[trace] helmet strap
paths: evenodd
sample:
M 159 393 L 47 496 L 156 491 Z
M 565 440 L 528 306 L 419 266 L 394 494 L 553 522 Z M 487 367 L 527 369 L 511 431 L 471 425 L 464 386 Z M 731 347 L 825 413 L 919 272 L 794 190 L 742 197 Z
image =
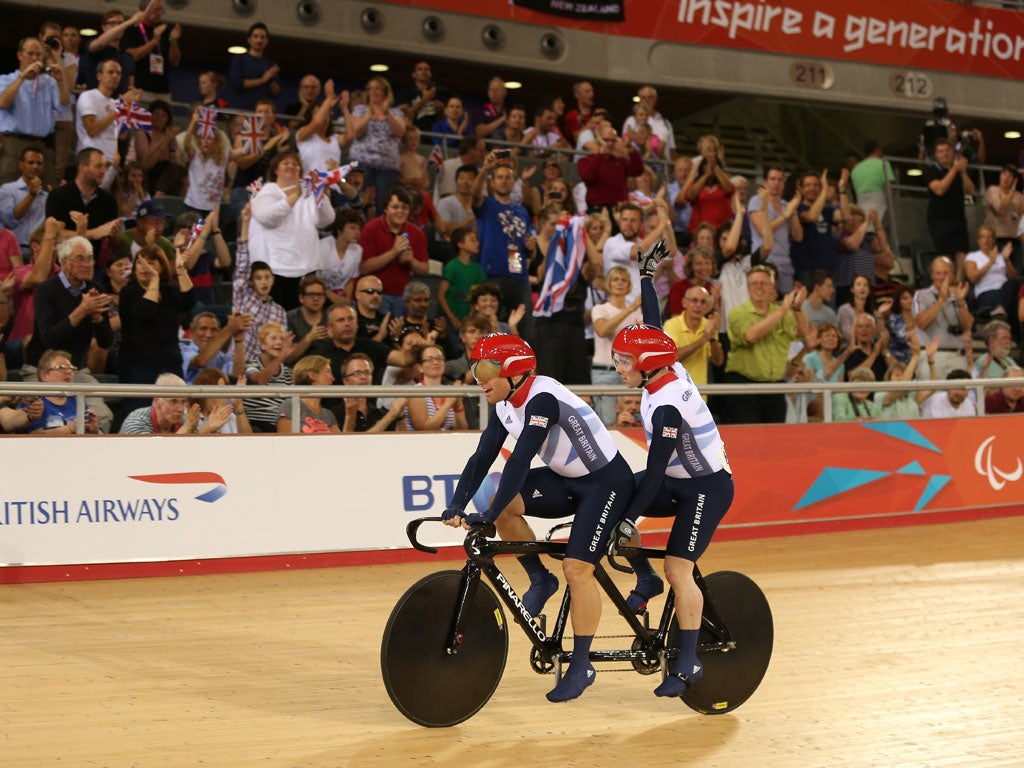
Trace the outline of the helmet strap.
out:
M 514 383 L 512 376 L 506 377 L 506 379 L 510 387 L 510 391 L 505 399 L 506 403 L 516 392 L 522 385 L 528 377 L 527 375 L 522 375 L 518 383 Z

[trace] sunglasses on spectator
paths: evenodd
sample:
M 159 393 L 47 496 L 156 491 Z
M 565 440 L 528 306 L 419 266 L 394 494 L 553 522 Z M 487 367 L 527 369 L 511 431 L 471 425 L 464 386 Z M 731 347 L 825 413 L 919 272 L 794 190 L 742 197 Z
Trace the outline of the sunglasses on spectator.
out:
M 361 293 L 373 295 L 382 295 L 384 290 L 380 289 L 359 289 Z
M 307 297 L 321 298 L 325 298 L 326 294 L 323 292 L 311 292 L 307 291 L 302 294 Z
M 51 371 L 67 371 L 74 372 L 79 369 L 74 365 L 64 364 L 52 366 L 44 370 Z

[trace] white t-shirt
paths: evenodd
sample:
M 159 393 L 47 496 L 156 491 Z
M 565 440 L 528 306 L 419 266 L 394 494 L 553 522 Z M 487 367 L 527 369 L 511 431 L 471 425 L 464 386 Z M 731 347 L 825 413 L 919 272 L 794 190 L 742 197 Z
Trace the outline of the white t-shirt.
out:
M 653 134 L 659 137 L 663 147 L 670 151 L 675 149 L 676 145 L 675 140 L 674 130 L 670 122 L 662 116 L 658 111 L 648 116 L 648 123 Z M 625 135 L 628 129 L 634 129 L 636 125 L 635 118 L 631 116 L 624 122 L 621 134 Z
M 456 195 L 449 195 L 436 203 L 435 207 L 441 219 L 447 223 L 457 225 L 467 218 L 473 216 L 472 207 L 465 209 L 459 199 Z M 471 225 L 475 230 L 476 222 L 474 217 Z
M 293 206 L 289 206 L 284 191 L 274 182 L 268 182 L 252 199 L 252 218 L 250 226 L 249 252 L 252 261 L 264 261 L 270 266 L 273 273 L 285 277 L 301 277 L 321 266 L 318 228 L 330 226 L 335 216 L 328 194 L 324 196 L 318 206 L 312 194 L 302 195 Z
M 1007 279 L 1006 259 L 1000 251 L 995 261 L 989 269 L 974 286 L 975 296 L 991 291 L 1000 289 L 1005 283 Z M 973 263 L 980 269 L 984 268 L 989 262 L 989 257 L 979 250 L 968 253 L 966 257 L 967 262 Z
M 336 241 L 334 237 L 324 237 L 319 240 L 319 248 L 321 259 L 321 266 L 316 270 L 316 274 L 324 280 L 327 286 L 327 290 L 337 294 L 342 294 L 346 285 L 350 280 L 358 278 L 359 266 L 362 259 L 363 248 L 357 243 L 350 244 L 341 258 L 337 252 Z
M 751 269 L 751 257 L 748 255 L 737 259 L 725 262 L 720 269 L 719 280 L 721 287 L 721 302 L 723 323 L 722 328 L 726 328 L 729 314 L 733 309 L 749 300 L 749 292 L 747 288 L 747 278 Z
M 109 126 L 96 136 L 90 136 L 84 128 L 83 117 L 87 115 L 92 115 L 98 120 L 104 119 L 108 114 L 116 111 L 116 100 L 106 96 L 96 88 L 80 94 L 77 103 L 76 129 L 78 141 L 77 151 L 89 148 L 94 148 L 102 152 L 105 158 L 112 162 L 117 151 L 117 143 L 118 121 L 114 120 Z
M 332 134 L 326 139 L 315 133 L 304 141 L 297 144 L 303 170 L 307 173 L 312 170 L 327 171 L 329 167 L 329 161 L 333 160 L 335 165 L 340 165 L 341 157 L 341 148 L 335 136 Z
M 603 337 L 594 332 L 594 348 L 593 365 L 613 365 L 612 358 L 612 343 L 616 334 L 625 326 L 633 324 L 639 324 L 643 322 L 643 313 L 638 309 L 628 315 L 615 329 L 611 337 Z M 594 307 L 591 312 L 592 321 L 600 319 L 609 319 L 614 317 L 621 311 L 607 301 Z
M 947 418 L 970 417 L 978 415 L 975 404 L 969 399 L 965 399 L 957 409 L 950 403 L 947 391 L 939 391 L 928 397 L 921 405 L 921 418 Z
M 639 238 L 628 242 L 620 232 L 607 240 L 603 250 L 603 268 L 606 276 L 613 267 L 618 266 L 624 267 L 629 271 L 631 278 L 631 289 L 626 299 L 628 305 L 640 295 L 640 279 L 639 266 L 635 256 L 635 251 L 640 242 Z
M 225 172 L 227 165 L 227 153 L 223 154 L 224 159 L 223 163 L 218 163 L 211 157 L 206 159 L 197 151 L 188 166 L 188 188 L 184 203 L 190 207 L 204 211 L 210 211 L 220 204 L 224 188 Z

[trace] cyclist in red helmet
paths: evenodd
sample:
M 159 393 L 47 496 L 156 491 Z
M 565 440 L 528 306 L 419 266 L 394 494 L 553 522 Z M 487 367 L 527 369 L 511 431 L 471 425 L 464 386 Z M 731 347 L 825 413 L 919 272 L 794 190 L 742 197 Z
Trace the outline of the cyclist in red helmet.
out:
M 601 596 L 594 577 L 594 565 L 604 552 L 609 536 L 629 504 L 634 488 L 633 474 L 601 420 L 588 404 L 551 377 L 535 375 L 536 357 L 531 347 L 517 336 L 495 332 L 478 340 L 471 353 L 471 368 L 494 411 L 442 517 L 452 526 L 494 523 L 502 540 L 531 541 L 536 538 L 523 515 L 553 519 L 575 514 L 562 566 L 572 599 L 570 609 L 574 638 L 572 661 L 566 674 L 546 697 L 553 702 L 575 699 L 594 681 L 596 673 L 589 661 L 590 647 L 601 616 Z M 532 583 L 522 600 L 526 620 L 532 620 L 558 588 L 558 579 L 546 569 L 537 554 L 519 557 Z M 517 439 L 490 504 L 485 511 L 466 515 L 465 508 L 478 489 L 510 434 Z M 538 455 L 547 466 L 530 469 L 530 463 Z
M 660 328 L 660 309 L 652 275 L 659 260 L 668 254 L 661 241 L 645 253 L 638 250 L 644 325 L 627 326 L 613 339 L 612 352 L 616 369 L 627 386 L 642 387 L 641 415 L 649 445 L 647 468 L 636 475 L 636 490 L 625 517 L 633 522 L 639 517 L 675 517 L 666 549 L 665 573 L 674 591 L 676 615 L 680 630 L 680 649 L 670 673 L 655 690 L 657 696 L 678 696 L 702 677 L 703 668 L 695 653 L 702 612 L 702 596 L 692 577 L 695 563 L 704 552 L 733 499 L 733 482 L 724 444 L 712 416 L 689 375 L 677 359 L 675 342 Z M 630 599 L 645 599 L 663 591 L 660 578 L 650 579 L 650 562 L 631 559 L 639 581 Z

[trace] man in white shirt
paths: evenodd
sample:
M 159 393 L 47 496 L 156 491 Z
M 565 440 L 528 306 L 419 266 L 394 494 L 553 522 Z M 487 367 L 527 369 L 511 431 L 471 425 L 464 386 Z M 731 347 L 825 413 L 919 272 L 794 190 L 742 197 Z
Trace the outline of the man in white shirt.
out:
M 455 194 L 447 196 L 436 203 L 436 209 L 441 219 L 449 224 L 451 232 L 459 227 L 470 226 L 476 229 L 476 221 L 472 208 L 472 188 L 479 172 L 475 165 L 461 165 L 455 173 Z
M 664 207 L 664 201 L 659 199 L 659 223 L 641 240 L 642 209 L 632 202 L 623 203 L 619 211 L 619 226 L 620 232 L 607 240 L 603 252 L 603 274 L 607 275 L 614 266 L 621 266 L 628 270 L 631 276 L 632 289 L 625 299 L 629 304 L 640 295 L 640 275 L 636 252 L 638 247 L 646 251 L 659 239 L 665 236 L 666 227 L 670 227 L 670 223 Z
M 116 60 L 108 59 L 101 62 L 97 69 L 98 87 L 82 94 L 77 101 L 76 127 L 78 139 L 78 150 L 94 148 L 100 151 L 109 162 L 113 163 L 117 152 L 118 127 L 116 101 L 114 94 L 121 80 L 121 66 Z M 132 103 L 139 100 L 141 94 L 136 88 L 123 93 L 123 100 Z
M 649 113 L 648 122 L 654 134 L 658 136 L 663 146 L 667 147 L 670 159 L 674 160 L 676 156 L 676 148 L 674 130 L 670 122 L 656 110 L 657 100 L 657 91 L 653 86 L 645 85 L 638 90 L 639 101 L 647 107 Z M 622 129 L 622 134 L 625 135 L 627 131 L 636 127 L 635 118 L 631 115 L 625 122 Z
M 975 404 L 968 398 L 968 388 L 963 388 L 936 392 L 926 399 L 921 406 L 921 418 L 952 418 L 977 416 L 977 410 Z M 946 380 L 955 380 L 960 379 L 971 380 L 971 376 L 966 370 L 956 369 L 947 374 Z
M 487 152 L 484 140 L 474 134 L 462 138 L 458 145 L 458 157 L 446 159 L 443 164 L 443 170 L 435 186 L 434 199 L 440 201 L 456 192 L 456 178 L 458 169 L 465 165 L 471 165 L 479 169 Z

